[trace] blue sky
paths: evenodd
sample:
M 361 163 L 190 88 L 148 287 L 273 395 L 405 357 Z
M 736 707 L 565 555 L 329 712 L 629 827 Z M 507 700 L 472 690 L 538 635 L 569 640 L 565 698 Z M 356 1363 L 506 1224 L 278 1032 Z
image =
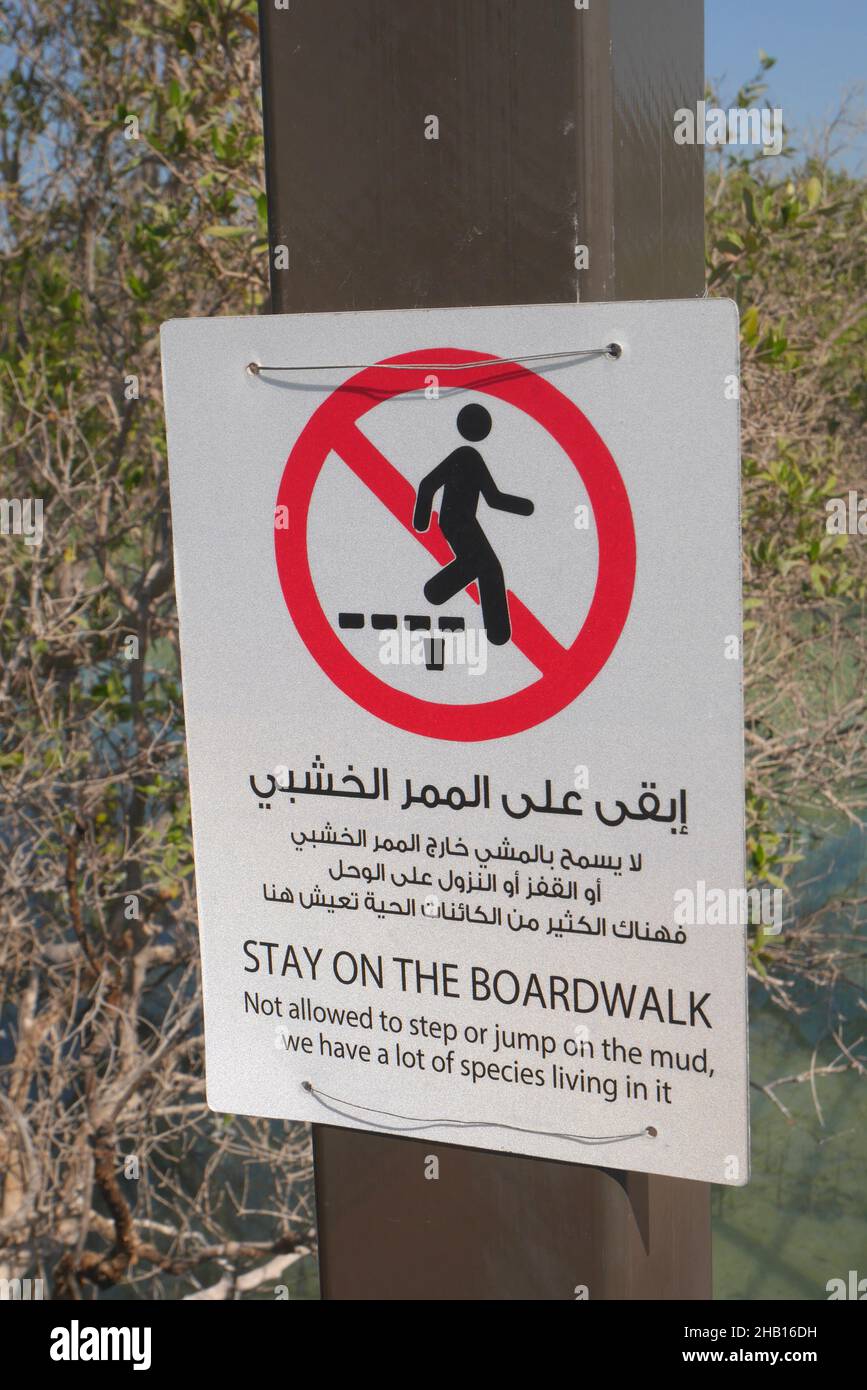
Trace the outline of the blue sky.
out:
M 819 125 L 824 117 L 835 112 L 843 89 L 867 79 L 867 0 L 705 0 L 706 68 L 708 79 L 719 79 L 722 98 L 728 98 L 757 67 L 760 48 L 779 60 L 768 75 L 771 104 L 782 106 L 786 124 L 801 129 Z M 867 163 L 867 137 L 861 136 L 857 153 L 844 160 L 853 169 L 861 160 Z
M 773 105 L 782 106 L 787 125 L 805 131 L 836 111 L 843 90 L 858 83 L 867 84 L 867 0 L 705 0 L 706 72 L 708 79 L 717 83 L 723 100 L 732 97 L 738 86 L 756 71 L 760 48 L 778 59 L 777 65 L 768 75 L 770 84 L 768 96 Z M 853 169 L 867 170 L 867 134 L 862 134 L 854 152 L 843 161 Z M 10 51 L 0 49 L 0 70 L 11 62 Z M 862 92 L 862 105 L 867 98 Z

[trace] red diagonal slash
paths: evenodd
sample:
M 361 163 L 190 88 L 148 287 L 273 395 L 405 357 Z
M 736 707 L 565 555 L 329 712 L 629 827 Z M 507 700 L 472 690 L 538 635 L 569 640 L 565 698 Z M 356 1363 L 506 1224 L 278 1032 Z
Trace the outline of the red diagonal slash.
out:
M 362 369 L 319 404 L 292 448 L 278 489 L 278 507 L 285 507 L 285 524 L 275 524 L 274 537 L 278 576 L 286 604 L 301 641 L 338 689 L 376 718 L 420 737 L 469 742 L 506 738 L 535 727 L 566 709 L 597 676 L 617 644 L 630 610 L 636 569 L 635 531 L 628 495 L 609 449 L 574 402 L 541 376 L 508 361 L 488 366 L 492 353 L 437 347 L 398 356 L 376 367 Z M 414 490 L 356 427 L 361 417 L 380 403 L 427 385 L 419 356 L 455 365 L 456 384 L 507 402 L 538 422 L 561 448 L 585 485 L 598 529 L 598 571 L 593 600 L 572 646 L 563 648 L 514 595 L 509 595 L 514 641 L 538 673 L 524 688 L 492 700 L 457 704 L 421 699 L 384 680 L 357 660 L 341 640 L 317 596 L 310 565 L 308 525 L 313 492 L 327 458 L 336 452 L 400 525 L 443 564 L 451 557 L 438 527 L 421 536 L 413 532 Z M 388 368 L 401 364 L 407 375 L 396 381 Z
M 428 551 L 442 565 L 453 560 L 453 553 L 441 531 L 434 513 L 428 532 L 422 533 L 415 531 L 412 524 L 416 496 L 414 488 L 405 478 L 354 424 L 341 434 L 341 448 L 335 451 L 344 462 L 391 513 Z M 543 675 L 566 655 L 566 650 L 510 589 L 508 595 L 513 643 Z M 471 584 L 466 591 L 475 603 L 480 602 L 476 584 Z

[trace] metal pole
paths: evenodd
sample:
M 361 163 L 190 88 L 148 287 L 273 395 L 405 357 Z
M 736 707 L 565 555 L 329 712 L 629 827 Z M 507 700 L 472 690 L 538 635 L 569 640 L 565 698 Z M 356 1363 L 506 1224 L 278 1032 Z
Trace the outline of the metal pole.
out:
M 674 145 L 674 112 L 703 96 L 703 8 L 701 0 L 592 0 L 586 10 L 570 0 L 295 0 L 285 8 L 260 0 L 273 310 L 283 312 L 697 296 L 703 292 L 703 170 L 701 149 Z M 703 1185 L 316 1125 L 314 1143 L 322 1294 L 327 1299 L 575 1299 L 709 1298 L 710 1292 L 709 1188 Z

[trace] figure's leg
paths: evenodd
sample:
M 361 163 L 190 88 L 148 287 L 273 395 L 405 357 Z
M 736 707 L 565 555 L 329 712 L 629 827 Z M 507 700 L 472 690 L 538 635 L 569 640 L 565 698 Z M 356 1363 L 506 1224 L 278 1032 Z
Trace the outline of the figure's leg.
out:
M 459 555 L 429 580 L 424 587 L 425 598 L 434 605 L 439 605 L 448 601 L 468 586 L 476 577 L 475 566 Z
M 483 621 L 488 640 L 494 645 L 505 645 L 511 638 L 511 628 L 503 570 L 493 551 L 491 549 L 477 573 Z

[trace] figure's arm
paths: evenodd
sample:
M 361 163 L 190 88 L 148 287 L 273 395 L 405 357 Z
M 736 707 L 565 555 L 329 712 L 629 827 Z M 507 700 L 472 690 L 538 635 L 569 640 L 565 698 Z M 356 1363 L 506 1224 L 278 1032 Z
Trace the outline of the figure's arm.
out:
M 436 494 L 445 481 L 445 460 L 436 467 L 423 479 L 418 488 L 413 518 L 413 529 L 418 532 L 425 532 L 429 528 L 433 501 Z
M 479 485 L 482 495 L 487 504 L 492 508 L 516 514 L 527 516 L 532 515 L 534 511 L 534 503 L 528 499 L 501 492 L 497 487 L 483 460 L 480 459 Z

